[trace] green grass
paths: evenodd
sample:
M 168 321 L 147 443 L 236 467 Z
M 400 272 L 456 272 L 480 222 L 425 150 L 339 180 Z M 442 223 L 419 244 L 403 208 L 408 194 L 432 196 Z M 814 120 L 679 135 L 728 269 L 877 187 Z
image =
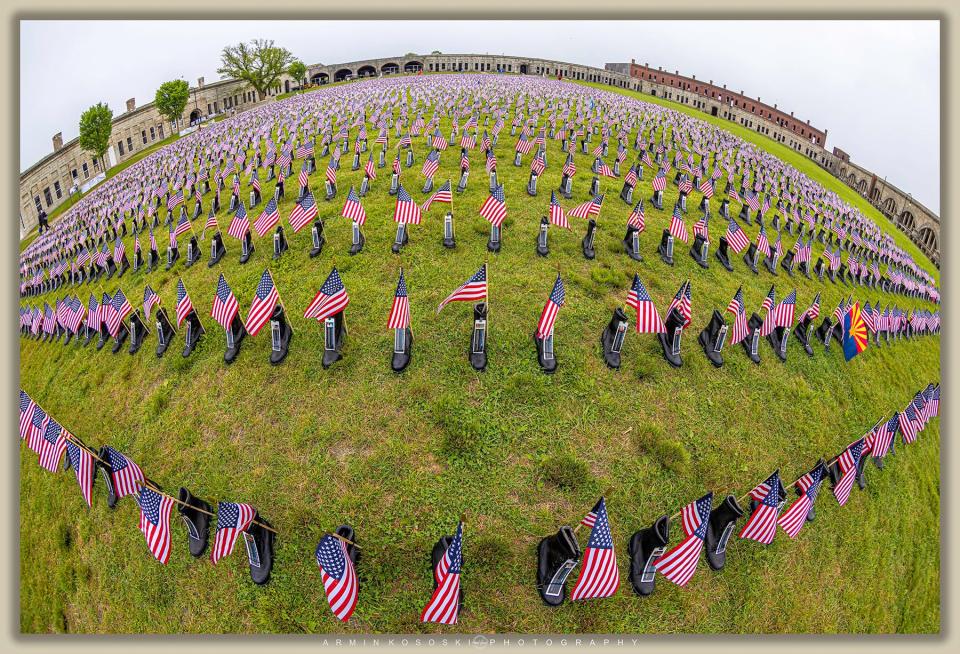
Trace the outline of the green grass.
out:
M 249 502 L 280 530 L 272 581 L 263 589 L 251 583 L 241 550 L 216 566 L 189 557 L 183 525 L 173 523 L 174 551 L 167 567 L 151 559 L 138 528 L 136 503 L 126 498 L 111 512 L 98 481 L 92 509 L 86 510 L 72 474 L 53 475 L 38 468 L 34 454 L 21 447 L 20 554 L 20 627 L 23 632 L 348 632 L 937 633 L 940 628 L 939 418 L 881 471 L 868 467 L 868 487 L 841 509 L 824 489 L 815 521 L 792 542 L 781 532 L 771 547 L 735 541 L 721 574 L 702 566 L 686 590 L 660 579 L 653 597 L 637 598 L 628 587 L 626 543 L 632 533 L 706 492 L 743 494 L 779 467 L 788 482 L 841 448 L 940 374 L 939 338 L 922 338 L 868 351 L 846 364 L 836 346 L 809 359 L 793 343 L 785 366 L 761 343 L 762 365 L 753 366 L 738 347 L 727 347 L 724 368 L 712 369 L 694 339 L 714 308 L 722 310 L 742 282 L 748 307 L 756 311 L 772 280 L 780 298 L 796 284 L 801 312 L 821 288 L 823 314 L 829 313 L 851 289 L 794 277 L 749 274 L 738 258 L 732 275 L 715 265 L 703 272 L 679 246 L 674 268 L 660 263 L 654 248 L 670 216 L 648 205 L 641 264 L 628 260 L 620 243 L 629 208 L 618 199 L 619 184 L 607 183 L 593 263 L 580 256 L 583 222 L 572 218 L 573 231 L 551 230 L 549 258 L 534 255 L 535 238 L 563 159 L 556 142 L 548 142 L 548 169 L 535 200 L 524 194 L 530 156 L 515 169 L 508 126 L 497 147 L 510 212 L 499 255 L 485 252 L 487 225 L 476 213 L 487 194 L 481 154 L 473 151 L 468 192 L 454 197 L 458 249 L 441 248 L 443 204 L 426 216 L 400 257 L 389 253 L 395 230 L 387 163 L 367 200 L 366 249 L 349 257 L 350 225 L 338 216 L 347 190 L 361 179 L 344 154 L 335 202 L 319 202 L 329 241 L 320 258 L 308 259 L 310 233 L 288 234 L 292 250 L 274 262 L 264 241 L 247 266 L 237 265 L 238 243 L 229 237 L 223 269 L 245 313 L 264 265 L 272 269 L 295 332 L 287 361 L 271 368 L 267 332 L 245 342 L 235 364 L 223 365 L 224 334 L 208 316 L 218 269 L 204 266 L 128 275 L 119 282 L 136 307 L 148 280 L 172 313 L 177 279 L 181 275 L 209 331 L 195 355 L 183 360 L 179 346 L 158 361 L 154 334 L 137 356 L 22 340 L 20 383 L 70 430 L 95 445 L 110 444 L 131 456 L 151 478 L 173 494 L 181 483 L 202 498 Z M 606 491 L 622 582 L 616 597 L 547 609 L 534 590 L 536 544 L 540 537 L 579 520 Z M 652 336 L 628 333 L 621 371 L 606 369 L 597 339 L 613 308 L 623 304 L 632 274 L 638 271 L 662 312 L 683 279 L 693 280 L 693 328 L 683 341 L 684 367 L 671 370 Z M 353 525 L 362 548 L 360 606 L 346 626 L 333 619 L 326 605 L 313 551 L 322 533 L 345 521 Z M 429 552 L 438 537 L 451 532 L 466 512 L 463 583 L 467 603 L 456 628 L 418 624 L 418 614 L 432 591 Z M 323 371 L 321 329 L 300 316 L 333 265 L 338 266 L 351 297 L 345 359 Z M 484 261 L 490 261 L 489 369 L 476 374 L 467 363 L 471 307 L 457 302 L 435 316 L 435 306 Z M 415 338 L 413 363 L 401 376 L 389 371 L 392 336 L 385 326 L 400 265 L 407 275 Z M 530 335 L 559 268 L 567 285 L 567 303 L 556 324 L 557 372 L 553 377 L 540 373 Z M 571 205 L 586 199 L 591 158 L 579 154 Z M 427 150 L 418 137 L 415 168 L 403 173 L 413 197 L 421 202 L 419 169 Z M 439 181 L 455 177 L 458 149 L 443 153 Z M 296 190 L 289 189 L 280 214 L 289 216 Z M 895 298 L 857 289 L 863 301 Z M 672 183 L 664 194 L 668 211 L 677 196 Z M 841 193 L 844 185 L 829 176 L 822 183 Z M 322 165 L 310 183 L 322 185 Z

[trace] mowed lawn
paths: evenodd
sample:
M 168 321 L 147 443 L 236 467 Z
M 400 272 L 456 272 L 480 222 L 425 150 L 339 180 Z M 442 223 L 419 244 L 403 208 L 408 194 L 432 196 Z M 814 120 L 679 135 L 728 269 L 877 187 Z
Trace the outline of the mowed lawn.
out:
M 509 211 L 500 254 L 486 253 L 488 225 L 476 212 L 488 194 L 482 151 L 472 150 L 469 189 L 453 198 L 458 249 L 441 247 L 443 204 L 433 207 L 399 256 L 392 254 L 394 198 L 388 196 L 391 150 L 367 199 L 366 248 L 349 257 L 350 223 L 339 216 L 348 188 L 363 177 L 343 155 L 336 200 L 322 201 L 323 158 L 311 178 L 329 241 L 320 257 L 309 260 L 310 232 L 288 233 L 291 250 L 273 262 L 267 236 L 247 265 L 238 265 L 239 243 L 225 236 L 228 253 L 221 267 L 246 313 L 263 268 L 272 270 L 295 331 L 287 361 L 272 368 L 268 332 L 245 341 L 235 364 L 223 364 L 224 332 L 208 317 L 218 272 L 204 264 L 125 276 L 118 282 L 136 308 L 149 281 L 172 316 L 177 278 L 181 276 L 208 330 L 197 353 L 181 358 L 183 333 L 164 359 L 154 357 L 155 333 L 137 355 L 22 340 L 20 384 L 68 429 L 92 445 L 111 444 L 134 459 L 148 476 L 174 495 L 181 484 L 202 498 L 251 503 L 279 530 L 272 580 L 264 588 L 252 584 L 242 546 L 216 566 L 189 556 L 184 525 L 173 522 L 174 551 L 166 567 L 153 560 L 137 527 L 138 509 L 131 497 L 108 510 L 102 479 L 95 484 L 93 509 L 86 509 L 72 472 L 54 475 L 39 468 L 34 454 L 21 445 L 20 560 L 20 625 L 23 632 L 179 633 L 184 632 L 362 632 L 931 633 L 940 631 L 939 419 L 934 418 L 912 447 L 898 447 L 883 471 L 867 466 L 867 488 L 840 508 L 825 485 L 817 504 L 817 518 L 793 542 L 781 531 L 771 546 L 734 541 L 723 572 L 713 573 L 704 561 L 686 589 L 659 578 L 655 594 L 641 599 L 629 588 L 626 544 L 632 533 L 705 493 L 742 495 L 778 468 L 789 483 L 907 403 L 917 389 L 940 378 L 940 338 L 927 337 L 869 349 L 848 364 L 836 344 L 810 358 L 791 340 L 786 365 L 762 342 L 760 367 L 750 363 L 739 346 L 725 348 L 725 366 L 713 369 L 695 341 L 697 333 L 742 284 L 748 311 L 757 311 L 772 281 L 779 299 L 797 287 L 799 315 L 822 289 L 821 315 L 829 314 L 851 288 L 788 275 L 751 274 L 738 256 L 731 275 L 711 257 L 710 270 L 701 270 L 678 242 L 675 267 L 662 264 L 655 249 L 678 192 L 668 183 L 662 212 L 646 204 L 647 230 L 641 237 L 642 263 L 630 261 L 621 244 L 630 207 L 617 198 L 622 181 L 605 179 L 594 262 L 579 251 L 586 224 L 574 218 L 570 232 L 551 228 L 549 257 L 534 254 L 538 224 L 559 181 L 563 156 L 556 141 L 547 141 L 548 168 L 535 199 L 525 193 L 531 155 L 516 169 L 508 123 L 495 147 Z M 542 536 L 578 522 L 605 491 L 622 584 L 615 597 L 546 608 L 535 591 L 536 544 Z M 614 308 L 624 303 L 633 273 L 638 272 L 662 313 L 684 279 L 693 280 L 693 325 L 683 339 L 683 368 L 671 369 L 653 336 L 627 333 L 622 370 L 607 370 L 597 341 Z M 337 622 L 327 606 L 313 550 L 322 534 L 345 522 L 354 526 L 361 549 L 359 606 L 348 624 Z M 420 625 L 418 615 L 431 592 L 430 550 L 439 536 L 451 533 L 465 512 L 463 586 L 466 601 L 457 626 Z M 323 371 L 321 329 L 301 314 L 335 264 L 351 297 L 345 359 Z M 477 374 L 467 362 L 472 306 L 454 302 L 436 316 L 437 303 L 489 261 L 489 368 Z M 722 121 L 725 128 L 754 141 L 859 206 L 935 275 L 937 271 L 861 197 L 812 163 L 765 137 Z M 385 325 L 401 265 L 410 291 L 414 341 L 412 365 L 399 376 L 389 369 L 393 338 Z M 559 269 L 568 295 L 555 327 L 558 372 L 546 377 L 537 365 L 531 334 Z M 415 163 L 402 177 L 415 200 L 422 201 L 420 167 L 428 150 L 422 137 L 414 139 Z M 572 207 L 588 198 L 591 156 L 578 153 Z M 856 287 L 856 299 L 930 308 L 929 304 Z M 458 180 L 459 147 L 443 152 L 437 181 Z M 293 178 L 280 208 L 285 227 L 297 193 Z M 710 229 L 715 241 L 724 231 L 716 197 Z M 100 289 L 94 283 L 80 288 L 82 300 Z M 704 114 L 673 103 L 669 106 L 707 120 Z M 650 173 L 637 189 L 650 197 Z M 680 525 L 672 524 L 671 542 L 679 541 Z M 698 193 L 686 221 L 693 226 Z

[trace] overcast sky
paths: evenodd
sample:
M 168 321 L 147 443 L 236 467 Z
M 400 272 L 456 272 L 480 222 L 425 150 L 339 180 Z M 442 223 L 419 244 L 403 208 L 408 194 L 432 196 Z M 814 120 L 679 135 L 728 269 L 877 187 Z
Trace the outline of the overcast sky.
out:
M 852 160 L 884 177 L 939 213 L 940 65 L 939 24 L 935 21 L 711 21 L 433 22 L 221 21 L 22 21 L 20 32 L 20 166 L 22 171 L 52 150 L 51 135 L 62 131 L 65 142 L 77 136 L 80 112 L 99 101 L 106 101 L 117 115 L 125 110 L 125 99 L 135 96 L 138 105 L 150 101 L 160 83 L 180 76 L 194 85 L 199 76 L 215 81 L 222 46 L 254 38 L 271 38 L 308 64 L 341 62 L 400 55 L 407 52 L 484 53 L 540 57 L 601 67 L 607 62 L 635 61 L 721 83 L 784 109 L 828 132 L 827 148 L 839 147 L 850 153 Z

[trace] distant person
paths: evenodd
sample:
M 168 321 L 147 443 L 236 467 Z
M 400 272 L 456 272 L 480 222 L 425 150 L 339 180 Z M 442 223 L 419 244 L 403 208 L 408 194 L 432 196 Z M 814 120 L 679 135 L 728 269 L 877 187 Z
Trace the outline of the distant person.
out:
M 49 228 L 47 217 L 47 213 L 41 208 L 38 214 L 38 225 L 39 223 L 38 231 L 38 235 L 43 233 L 44 230 L 48 230 Z

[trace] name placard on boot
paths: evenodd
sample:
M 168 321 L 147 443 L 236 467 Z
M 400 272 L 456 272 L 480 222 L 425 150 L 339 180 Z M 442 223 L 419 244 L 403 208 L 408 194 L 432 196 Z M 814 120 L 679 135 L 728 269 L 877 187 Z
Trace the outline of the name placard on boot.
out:
M 617 327 L 611 346 L 611 351 L 618 354 L 621 352 L 625 337 L 627 326 L 627 322 L 621 321 L 617 323 Z
M 259 550 L 254 537 L 250 534 L 246 532 L 241 532 L 244 538 L 248 557 L 249 564 L 254 567 L 259 568 L 261 567 L 261 562 Z
M 666 546 L 658 547 L 653 550 L 645 563 L 643 571 L 641 575 L 641 582 L 645 583 L 649 583 L 654 581 L 656 574 L 655 562 L 666 552 Z
M 565 581 L 574 568 L 578 561 L 573 559 L 567 559 L 556 572 L 544 590 L 544 594 L 550 597 L 558 597 L 563 593 Z

